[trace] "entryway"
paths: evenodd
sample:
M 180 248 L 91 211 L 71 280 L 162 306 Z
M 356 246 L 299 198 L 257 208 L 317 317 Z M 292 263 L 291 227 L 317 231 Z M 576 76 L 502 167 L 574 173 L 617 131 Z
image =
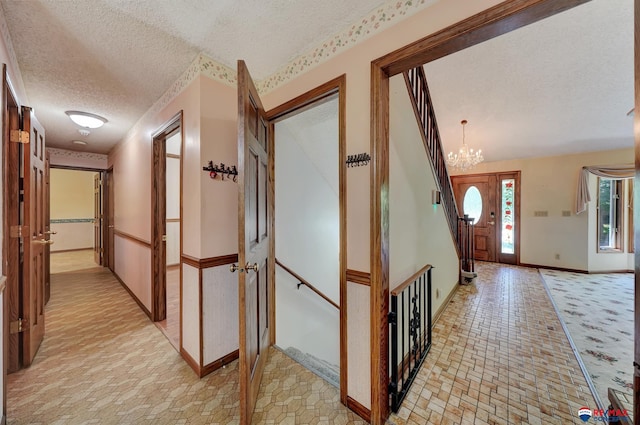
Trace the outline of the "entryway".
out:
M 520 171 L 450 176 L 456 201 L 460 214 L 465 214 L 474 219 L 474 252 L 476 260 L 514 264 L 519 264 L 520 246 Z

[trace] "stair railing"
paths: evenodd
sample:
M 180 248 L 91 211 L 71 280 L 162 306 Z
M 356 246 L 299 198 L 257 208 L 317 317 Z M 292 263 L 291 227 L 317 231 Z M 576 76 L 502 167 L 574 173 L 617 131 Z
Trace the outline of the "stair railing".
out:
M 441 194 L 441 200 L 453 239 L 456 241 L 456 248 L 460 257 L 461 251 L 459 235 L 459 214 L 446 164 L 446 158 L 442 146 L 435 114 L 423 66 L 419 66 L 404 73 L 405 80 L 412 103 L 415 115 L 420 127 L 424 145 L 432 166 L 438 188 Z
M 427 265 L 400 285 L 391 291 L 391 310 L 389 314 L 390 334 L 390 375 L 389 392 L 392 411 L 397 412 L 430 348 L 432 340 L 432 300 L 431 265 Z

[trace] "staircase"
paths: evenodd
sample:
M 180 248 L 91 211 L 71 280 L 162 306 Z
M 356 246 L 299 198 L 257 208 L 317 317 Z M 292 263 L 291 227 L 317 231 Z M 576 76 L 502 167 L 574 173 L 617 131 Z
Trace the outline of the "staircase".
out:
M 457 251 L 463 267 L 469 264 L 473 264 L 473 253 L 466 249 L 468 239 L 469 226 L 460 225 L 465 220 L 459 214 L 446 164 L 446 158 L 442 146 L 435 114 L 423 66 L 419 66 L 403 73 L 415 115 L 420 128 L 424 146 L 430 161 L 441 196 L 441 201 Z

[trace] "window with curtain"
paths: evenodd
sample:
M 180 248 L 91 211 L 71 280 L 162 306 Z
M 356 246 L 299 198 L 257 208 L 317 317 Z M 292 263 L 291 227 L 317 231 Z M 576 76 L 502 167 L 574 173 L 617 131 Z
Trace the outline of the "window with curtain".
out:
M 623 180 L 619 179 L 612 179 L 599 177 L 598 180 L 598 202 L 597 206 L 598 216 L 598 251 L 602 252 L 623 250 L 623 246 L 622 229 L 624 217 L 623 198 Z

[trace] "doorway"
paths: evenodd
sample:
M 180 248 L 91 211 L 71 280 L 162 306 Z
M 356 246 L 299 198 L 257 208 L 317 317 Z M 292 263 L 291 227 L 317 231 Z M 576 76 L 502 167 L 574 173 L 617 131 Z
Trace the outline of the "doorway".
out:
M 181 293 L 182 213 L 182 153 L 183 147 L 182 116 L 180 112 L 160 129 L 153 137 L 153 166 L 152 209 L 153 213 L 152 228 L 152 260 L 153 274 L 152 297 L 153 302 L 152 319 L 174 347 L 179 351 L 181 344 Z
M 508 172 L 450 176 L 458 209 L 461 214 L 465 214 L 474 219 L 474 255 L 476 260 L 512 264 L 519 264 L 520 238 L 520 171 Z
M 102 186 L 103 174 L 102 170 L 93 170 L 52 166 L 50 173 L 50 181 L 49 188 L 50 196 L 49 205 L 51 228 L 51 239 L 54 243 L 51 247 L 50 269 L 53 274 L 80 270 L 102 266 L 104 246 L 102 215 L 102 209 L 105 202 Z

